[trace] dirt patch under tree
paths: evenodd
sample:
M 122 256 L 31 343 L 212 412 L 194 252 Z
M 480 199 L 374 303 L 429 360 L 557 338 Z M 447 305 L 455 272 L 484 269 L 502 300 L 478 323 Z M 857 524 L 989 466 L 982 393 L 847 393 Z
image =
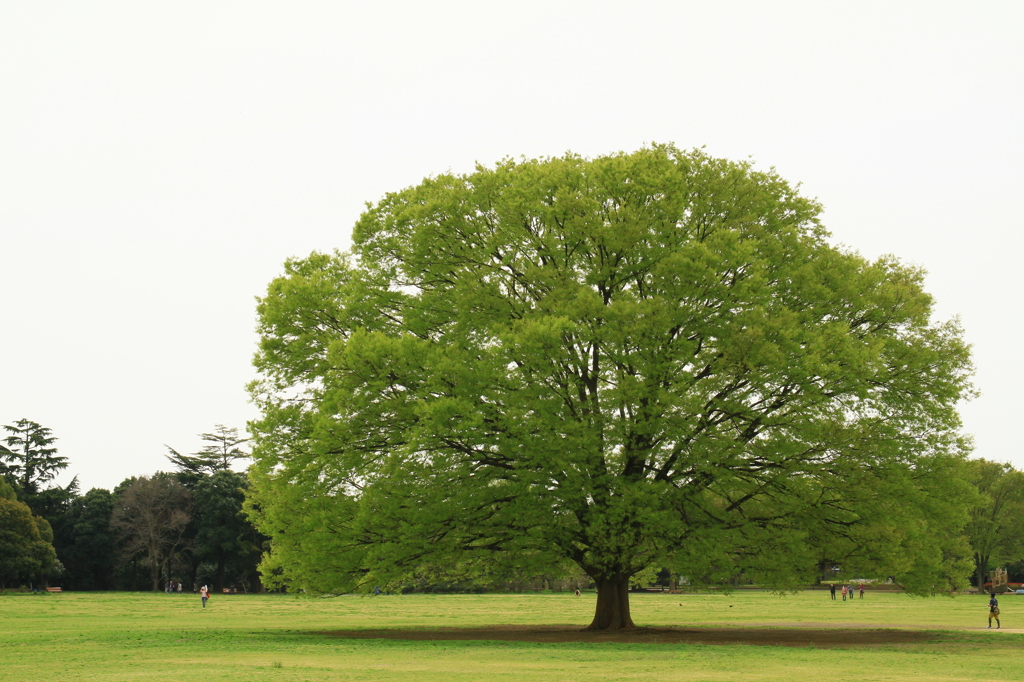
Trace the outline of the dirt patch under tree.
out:
M 500 625 L 472 628 L 346 630 L 325 631 L 321 634 L 342 638 L 407 640 L 416 641 L 465 641 L 470 640 L 513 641 L 544 643 L 586 643 L 719 644 L 743 644 L 768 646 L 817 647 L 841 647 L 922 643 L 938 639 L 935 633 L 910 630 L 891 629 L 802 627 L 733 627 L 725 628 L 643 627 L 632 630 L 613 632 L 583 632 L 578 626 L 556 625 Z

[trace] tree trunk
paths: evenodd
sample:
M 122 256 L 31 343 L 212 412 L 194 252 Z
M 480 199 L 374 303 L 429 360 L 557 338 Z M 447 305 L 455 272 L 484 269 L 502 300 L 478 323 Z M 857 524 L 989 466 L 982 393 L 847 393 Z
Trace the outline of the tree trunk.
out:
M 199 561 L 195 556 L 190 554 L 189 559 L 189 586 L 193 593 L 198 592 L 197 577 L 198 570 L 200 563 Z
M 976 582 L 979 593 L 984 593 L 985 577 L 985 575 L 988 563 L 988 555 L 983 556 L 978 555 L 976 559 Z
M 629 576 L 622 576 L 618 576 L 595 578 L 598 596 L 595 614 L 593 621 L 584 631 L 609 631 L 628 630 L 636 628 L 630 617 L 629 598 Z
M 218 561 L 214 586 L 217 593 L 221 593 L 224 586 L 224 580 L 226 560 L 226 554 L 223 552 L 219 552 L 218 557 Z

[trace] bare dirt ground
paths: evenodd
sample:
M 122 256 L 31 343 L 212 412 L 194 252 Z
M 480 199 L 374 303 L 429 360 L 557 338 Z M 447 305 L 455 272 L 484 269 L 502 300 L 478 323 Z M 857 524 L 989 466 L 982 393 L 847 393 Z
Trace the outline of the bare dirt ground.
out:
M 471 628 L 349 630 L 326 631 L 321 634 L 342 638 L 429 641 L 485 640 L 548 643 L 645 643 L 668 644 L 689 643 L 712 644 L 739 644 L 802 647 L 812 646 L 824 648 L 926 643 L 938 639 L 935 633 L 911 630 L 866 628 L 854 626 L 843 628 L 830 628 L 808 624 L 794 627 L 664 628 L 638 628 L 633 630 L 616 632 L 582 632 L 578 626 L 557 625 L 543 626 L 526 626 L 508 625 Z

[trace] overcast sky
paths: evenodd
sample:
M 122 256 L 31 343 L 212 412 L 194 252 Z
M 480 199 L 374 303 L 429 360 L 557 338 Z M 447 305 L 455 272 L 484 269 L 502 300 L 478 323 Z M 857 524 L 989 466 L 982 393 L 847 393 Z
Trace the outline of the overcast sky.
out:
M 976 456 L 1024 464 L 1018 431 L 1024 368 L 1020 362 L 1024 175 L 1024 2 L 911 2 L 488 2 L 195 3 L 7 2 L 0 14 L 0 425 L 25 417 L 51 428 L 70 466 L 60 483 L 79 475 L 83 491 L 167 467 L 164 444 L 192 452 L 215 423 L 241 427 L 255 415 L 244 388 L 253 377 L 254 302 L 289 257 L 349 246 L 352 226 L 367 202 L 445 170 L 464 172 L 507 156 L 597 155 L 664 141 L 774 168 L 826 206 L 824 221 L 837 240 L 871 257 L 889 252 L 926 268 L 940 319 L 960 315 L 975 353 L 980 398 L 963 408 L 966 430 L 976 436 Z

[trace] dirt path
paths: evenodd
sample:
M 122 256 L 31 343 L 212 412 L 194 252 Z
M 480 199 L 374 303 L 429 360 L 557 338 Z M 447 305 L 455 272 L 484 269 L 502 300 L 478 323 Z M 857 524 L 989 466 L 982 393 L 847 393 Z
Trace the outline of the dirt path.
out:
M 542 626 L 526 626 L 508 625 L 471 628 L 348 630 L 326 631 L 321 634 L 344 638 L 361 639 L 385 639 L 425 641 L 491 640 L 548 643 L 578 642 L 649 643 L 667 644 L 686 643 L 717 644 L 743 644 L 773 646 L 790 646 L 843 647 L 922 643 L 936 640 L 938 635 L 928 631 L 896 629 L 882 629 L 853 625 L 838 628 L 809 623 L 783 627 L 770 626 L 714 628 L 638 628 L 627 632 L 605 633 L 584 632 L 577 626 L 558 625 Z

